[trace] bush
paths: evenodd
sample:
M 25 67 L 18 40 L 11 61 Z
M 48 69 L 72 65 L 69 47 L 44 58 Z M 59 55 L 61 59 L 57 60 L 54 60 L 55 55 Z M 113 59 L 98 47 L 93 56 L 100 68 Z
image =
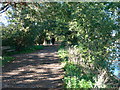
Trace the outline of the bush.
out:
M 93 88 L 94 86 L 94 80 L 92 80 L 94 76 L 89 74 L 88 75 L 84 74 L 81 68 L 82 67 L 80 67 L 76 65 L 71 63 L 67 63 L 64 68 L 65 72 L 66 72 L 65 75 L 64 79 L 63 80 L 65 84 L 65 88 Z
M 58 51 L 59 52 L 59 56 L 61 57 L 65 64 L 64 68 L 65 72 L 65 76 L 63 80 L 65 84 L 65 88 L 94 88 L 92 87 L 96 88 L 100 88 L 115 87 L 114 83 L 115 84 L 118 85 L 117 79 L 116 81 L 115 78 L 110 75 L 112 75 L 106 68 L 108 63 L 106 62 L 108 61 L 104 61 L 97 57 L 91 55 L 90 59 L 88 54 L 87 56 L 88 51 L 89 50 L 87 50 L 83 48 L 80 48 L 83 46 L 75 47 L 77 46 L 72 46 L 74 47 L 71 47 L 67 49 L 65 49 L 63 48 Z
M 67 55 L 67 50 L 63 49 L 59 49 L 58 53 L 60 54 L 58 54 L 60 58 L 65 60 L 66 58 L 67 60 L 68 55 L 67 57 L 68 53 Z
M 81 80 L 80 80 L 78 84 L 80 88 L 93 88 L 94 82 L 93 84 L 90 80 L 88 81 L 87 81 L 83 79 Z

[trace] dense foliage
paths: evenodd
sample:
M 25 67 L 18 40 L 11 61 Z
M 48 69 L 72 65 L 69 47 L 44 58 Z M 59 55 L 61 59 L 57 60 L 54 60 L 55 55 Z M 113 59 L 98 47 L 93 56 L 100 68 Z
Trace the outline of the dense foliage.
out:
M 53 35 L 60 40 L 62 40 L 62 47 L 66 48 L 64 52 L 64 50 L 60 51 L 61 52 L 60 54 L 62 58 L 67 60 L 67 63 L 65 69 L 67 73 L 66 75 L 67 75 L 64 79 L 67 88 L 90 88 L 94 87 L 103 88 L 111 86 L 109 87 L 114 87 L 118 86 L 118 82 L 115 79 L 110 72 L 110 64 L 111 64 L 110 60 L 114 60 L 112 59 L 116 58 L 111 56 L 111 51 L 113 54 L 113 50 L 114 48 L 113 43 L 115 43 L 115 41 L 119 39 L 120 35 L 119 24 L 119 19 L 115 18 L 120 15 L 119 14 L 119 2 L 115 3 L 103 2 L 105 3 L 95 2 L 96 3 L 90 2 L 77 2 L 73 3 L 69 2 L 68 3 L 62 2 L 62 3 L 57 2 L 53 3 L 28 3 L 27 6 L 22 6 L 18 3 L 16 7 L 12 7 L 12 12 L 8 12 L 10 22 L 12 22 L 7 26 L 2 26 L 2 30 L 3 34 L 2 38 L 3 42 L 3 45 L 10 46 L 14 47 L 17 51 L 25 47 L 31 46 L 35 44 L 39 44 L 43 43 L 45 39 L 49 40 L 51 36 L 52 35 Z M 112 37 L 112 33 L 114 29 L 116 31 L 116 35 Z M 74 73 L 71 71 L 75 71 Z M 117 24 L 115 23 L 118 22 Z

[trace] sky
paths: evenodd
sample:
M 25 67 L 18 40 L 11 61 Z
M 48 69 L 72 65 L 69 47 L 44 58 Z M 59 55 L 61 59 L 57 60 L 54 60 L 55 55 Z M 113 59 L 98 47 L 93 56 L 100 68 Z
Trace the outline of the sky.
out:
M 8 18 L 6 14 L 6 12 L 2 12 L 4 13 L 0 13 L 0 25 L 3 23 L 6 27 L 8 25 L 8 21 L 7 18 Z M 0 4 L 0 9 L 2 6 L 2 4 Z M 10 10 L 9 8 L 8 10 Z
M 6 17 L 7 15 L 5 13 L 1 13 L 3 14 L 0 14 L 0 23 L 3 23 L 4 25 L 8 25 L 8 23 Z

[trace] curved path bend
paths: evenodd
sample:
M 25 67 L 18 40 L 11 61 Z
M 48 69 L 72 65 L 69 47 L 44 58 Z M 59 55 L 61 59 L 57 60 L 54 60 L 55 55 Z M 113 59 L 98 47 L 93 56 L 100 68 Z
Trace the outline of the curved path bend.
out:
M 56 46 L 48 46 L 43 48 L 45 49 L 37 51 L 33 53 L 25 54 L 15 55 L 16 60 L 6 66 L 2 69 L 2 80 L 3 78 L 2 84 L 3 88 L 36 88 L 62 88 L 63 86 L 62 78 L 63 78 L 64 73 L 62 67 L 63 69 L 63 67 L 60 62 L 60 60 L 57 54 L 58 46 L 59 45 L 54 45 Z

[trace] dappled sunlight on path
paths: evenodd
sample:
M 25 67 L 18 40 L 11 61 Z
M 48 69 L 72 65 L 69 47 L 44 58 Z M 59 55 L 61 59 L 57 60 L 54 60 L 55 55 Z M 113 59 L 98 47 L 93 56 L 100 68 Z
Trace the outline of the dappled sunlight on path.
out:
M 16 57 L 16 60 L 11 63 L 3 68 L 3 88 L 6 87 L 30 88 L 39 88 L 37 87 L 44 88 L 62 88 L 63 86 L 62 78 L 64 73 L 62 67 L 63 67 L 60 62 L 60 59 L 58 58 L 57 51 L 58 46 L 57 45 L 55 46 L 48 46 L 43 49 L 45 50 L 41 50 L 33 53 L 28 54 L 24 54 L 13 56 Z

